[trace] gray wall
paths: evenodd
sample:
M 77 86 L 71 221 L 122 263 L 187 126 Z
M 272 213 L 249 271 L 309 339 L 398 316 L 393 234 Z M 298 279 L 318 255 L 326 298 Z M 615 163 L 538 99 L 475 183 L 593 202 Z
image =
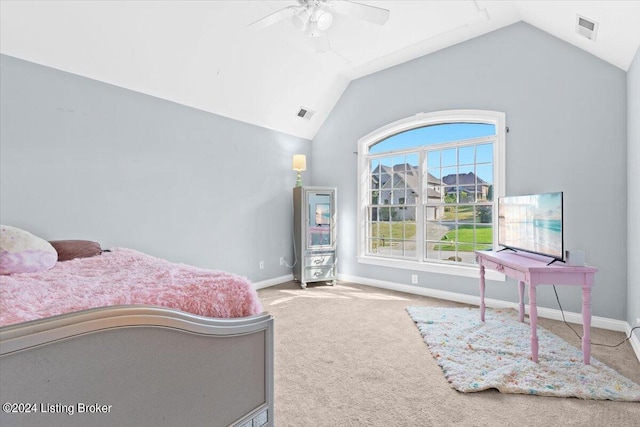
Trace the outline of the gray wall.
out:
M 632 325 L 636 325 L 636 319 L 640 317 L 640 270 L 637 265 L 640 258 L 640 49 L 636 54 L 627 76 L 628 130 L 628 234 L 628 279 L 627 320 Z M 636 337 L 640 338 L 640 330 L 635 330 Z
M 175 261 L 238 272 L 258 282 L 291 273 L 277 264 L 280 256 L 291 257 L 291 191 L 296 175 L 290 170 L 292 153 L 308 154 L 309 171 L 303 173 L 305 184 L 338 186 L 340 231 L 340 273 L 408 285 L 411 272 L 356 263 L 356 140 L 376 128 L 415 113 L 464 108 L 504 111 L 511 131 L 507 136 L 507 193 L 512 194 L 560 190 L 565 191 L 566 247 L 586 250 L 588 264 L 599 267 L 593 298 L 593 314 L 633 322 L 640 314 L 640 279 L 630 260 L 640 257 L 637 239 L 627 239 L 627 230 L 637 237 L 640 197 L 638 148 L 640 129 L 637 119 L 640 108 L 638 54 L 628 74 L 523 22 L 352 82 L 313 142 L 307 141 L 45 67 L 0 55 L 0 222 L 25 228 L 47 239 L 84 238 L 98 241 L 105 247 L 126 246 Z M 422 287 L 477 295 L 477 280 L 459 277 L 417 272 Z M 488 297 L 517 301 L 514 282 L 494 282 L 486 289 Z M 577 290 L 558 288 L 565 310 L 581 311 Z M 540 306 L 557 308 L 551 289 L 543 286 L 538 293 Z M 265 270 L 258 270 L 258 260 L 265 260 Z
M 313 181 L 315 185 L 330 185 L 338 187 L 340 273 L 408 285 L 411 273 L 418 273 L 420 286 L 478 296 L 478 284 L 476 279 L 359 264 L 356 259 L 356 151 L 358 138 L 384 125 L 419 113 L 455 109 L 485 109 L 505 112 L 509 129 L 506 146 L 506 191 L 511 195 L 562 190 L 565 202 L 565 244 L 567 248 L 585 250 L 588 263 L 599 268 L 593 293 L 593 314 L 626 321 L 627 300 L 627 178 L 626 167 L 627 135 L 626 72 L 527 24 L 521 22 L 494 32 L 354 81 L 349 86 L 313 142 Z M 487 297 L 517 302 L 515 281 L 491 282 L 487 287 Z M 576 312 L 581 311 L 581 293 L 577 288 L 557 287 L 564 310 Z M 552 287 L 544 286 L 538 289 L 539 306 L 557 308 Z
M 3 55 L 0 59 L 0 207 L 1 223 L 23 228 L 47 239 L 88 239 L 100 242 L 103 247 L 128 247 L 173 261 L 236 272 L 258 281 L 290 274 L 290 270 L 279 265 L 279 256 L 292 257 L 291 228 L 293 188 L 296 174 L 290 168 L 293 153 L 310 154 L 310 141 L 290 136 Z M 259 270 L 259 260 L 265 260 L 265 269 Z

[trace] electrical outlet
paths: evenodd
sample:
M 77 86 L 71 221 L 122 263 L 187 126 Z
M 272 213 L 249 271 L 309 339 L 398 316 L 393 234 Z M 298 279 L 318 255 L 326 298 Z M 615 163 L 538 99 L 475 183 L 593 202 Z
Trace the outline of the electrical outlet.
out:
M 639 326 L 640 326 L 640 317 L 636 318 L 636 325 Z
M 280 257 L 280 265 L 284 265 L 285 264 L 285 260 L 284 257 Z
M 259 267 L 260 269 L 264 269 L 264 262 L 262 259 L 259 263 Z
M 411 280 L 412 284 L 418 284 L 418 276 L 416 274 L 412 274 L 411 276 Z

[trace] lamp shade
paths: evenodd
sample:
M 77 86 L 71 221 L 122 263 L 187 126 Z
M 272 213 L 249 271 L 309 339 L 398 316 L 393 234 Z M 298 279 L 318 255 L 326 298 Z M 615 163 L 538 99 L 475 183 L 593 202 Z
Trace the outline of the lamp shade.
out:
M 292 169 L 296 171 L 302 171 L 306 170 L 306 156 L 303 154 L 297 154 L 293 156 L 292 167 Z

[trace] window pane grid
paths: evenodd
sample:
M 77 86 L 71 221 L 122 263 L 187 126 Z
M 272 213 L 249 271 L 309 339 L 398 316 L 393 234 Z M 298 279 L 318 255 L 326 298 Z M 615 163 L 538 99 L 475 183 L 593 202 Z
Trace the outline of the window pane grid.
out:
M 416 242 L 416 232 L 417 192 L 415 186 L 418 182 L 416 177 L 419 176 L 417 151 L 416 150 L 403 153 L 395 153 L 370 159 L 369 166 L 371 175 L 366 240 L 367 253 L 388 257 L 417 259 L 415 250 Z
M 425 205 L 426 234 L 425 245 L 425 261 L 436 262 L 452 262 L 475 263 L 475 250 L 490 250 L 493 246 L 492 203 L 484 203 L 465 204 L 461 203 L 449 204 L 438 203 Z M 430 211 L 440 212 L 436 215 L 428 215 Z
M 416 239 L 416 224 L 415 219 L 416 205 L 399 207 L 387 206 L 370 206 L 368 212 L 368 228 L 367 247 L 370 254 L 403 258 L 416 259 L 415 249 Z
M 475 264 L 475 250 L 491 249 L 493 245 L 493 146 L 496 136 L 492 136 L 419 147 L 415 150 L 398 150 L 369 156 L 370 192 L 368 200 L 365 244 L 367 255 L 406 259 L 421 259 L 428 262 Z M 416 232 L 418 223 L 422 224 L 420 238 Z M 418 251 L 416 246 L 420 240 L 424 245 Z M 418 162 L 421 157 L 424 162 L 423 166 Z

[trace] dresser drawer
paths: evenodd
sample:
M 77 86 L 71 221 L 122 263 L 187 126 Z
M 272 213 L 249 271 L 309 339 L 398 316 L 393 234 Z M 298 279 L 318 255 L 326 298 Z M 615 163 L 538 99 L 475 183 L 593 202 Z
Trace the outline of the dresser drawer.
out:
M 334 262 L 334 253 L 325 253 L 323 254 L 317 254 L 309 255 L 305 257 L 305 267 L 314 267 L 329 266 L 333 266 Z
M 305 280 L 310 281 L 333 280 L 334 278 L 334 271 L 333 267 L 309 267 L 304 269 Z

